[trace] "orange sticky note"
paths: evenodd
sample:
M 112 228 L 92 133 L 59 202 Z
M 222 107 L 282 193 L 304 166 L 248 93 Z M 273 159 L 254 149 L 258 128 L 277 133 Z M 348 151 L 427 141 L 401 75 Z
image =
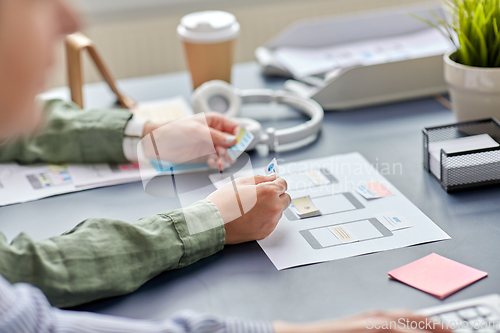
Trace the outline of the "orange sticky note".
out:
M 487 273 L 465 265 L 433 253 L 432 254 L 389 272 L 389 276 L 394 279 L 421 290 L 441 299 L 443 299 L 488 275 Z

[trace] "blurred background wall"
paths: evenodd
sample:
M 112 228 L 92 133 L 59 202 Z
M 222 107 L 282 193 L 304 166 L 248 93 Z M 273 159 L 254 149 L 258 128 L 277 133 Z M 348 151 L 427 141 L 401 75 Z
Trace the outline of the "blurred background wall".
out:
M 233 13 L 241 24 L 242 32 L 238 40 L 235 58 L 235 62 L 245 62 L 254 60 L 254 50 L 292 23 L 298 20 L 318 17 L 331 16 L 397 6 L 428 3 L 422 0 L 73 0 L 84 15 L 86 21 L 83 32 L 94 41 L 117 79 L 160 74 L 184 70 L 185 66 L 181 45 L 176 35 L 176 28 L 182 16 L 193 11 L 206 10 L 224 10 Z M 59 60 L 50 86 L 55 87 L 66 85 L 66 65 L 64 59 L 64 51 L 61 44 L 58 53 Z M 85 69 L 85 81 L 90 83 L 102 80 L 86 58 Z

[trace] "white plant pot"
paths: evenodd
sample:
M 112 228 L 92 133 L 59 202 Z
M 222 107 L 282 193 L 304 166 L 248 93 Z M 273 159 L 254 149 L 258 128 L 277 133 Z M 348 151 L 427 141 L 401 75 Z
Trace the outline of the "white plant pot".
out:
M 475 67 L 462 65 L 452 60 L 453 56 L 453 52 L 444 55 L 444 69 L 445 81 L 447 82 L 453 107 L 458 122 L 494 117 L 500 120 L 500 68 L 489 68 Z

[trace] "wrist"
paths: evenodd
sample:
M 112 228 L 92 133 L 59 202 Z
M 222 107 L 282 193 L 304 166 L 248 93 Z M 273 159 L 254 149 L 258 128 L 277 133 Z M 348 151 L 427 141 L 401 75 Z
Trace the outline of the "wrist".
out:
M 158 125 L 156 124 L 150 123 L 152 122 L 148 122 L 144 125 L 143 138 L 154 131 L 158 128 Z
M 125 157 L 128 161 L 133 163 L 137 163 L 138 159 L 138 146 L 142 138 L 143 138 L 147 122 L 144 120 L 133 117 L 129 119 L 129 120 L 124 129 L 124 136 L 122 146 L 123 152 Z

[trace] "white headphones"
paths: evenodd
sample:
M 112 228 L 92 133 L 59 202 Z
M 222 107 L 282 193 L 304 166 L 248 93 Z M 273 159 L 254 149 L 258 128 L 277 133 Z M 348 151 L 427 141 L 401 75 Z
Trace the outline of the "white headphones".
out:
M 241 124 L 245 129 L 253 134 L 255 138 L 251 145 L 246 149 L 250 150 L 254 148 L 259 144 L 266 144 L 271 151 L 286 151 L 300 148 L 307 145 L 316 140 L 318 134 L 321 129 L 321 124 L 324 117 L 324 111 L 320 105 L 315 101 L 309 98 L 305 98 L 286 91 L 276 91 L 265 89 L 239 90 L 233 87 L 225 81 L 217 80 L 213 80 L 203 84 L 195 90 L 192 96 L 192 106 L 195 113 L 210 112 L 217 112 L 229 117 L 233 118 Z M 273 128 L 269 128 L 264 132 L 260 123 L 255 120 L 247 118 L 236 118 L 240 113 L 241 105 L 249 103 L 276 103 L 285 104 L 293 107 L 311 118 L 303 124 L 286 129 L 276 130 Z

